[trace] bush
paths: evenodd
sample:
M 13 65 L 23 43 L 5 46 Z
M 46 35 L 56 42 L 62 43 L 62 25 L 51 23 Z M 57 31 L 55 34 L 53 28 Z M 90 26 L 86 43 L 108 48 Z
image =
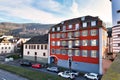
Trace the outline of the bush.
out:
M 8 58 L 13 57 L 11 58 L 17 59 L 22 58 L 18 55 L 11 55 L 6 58 Z

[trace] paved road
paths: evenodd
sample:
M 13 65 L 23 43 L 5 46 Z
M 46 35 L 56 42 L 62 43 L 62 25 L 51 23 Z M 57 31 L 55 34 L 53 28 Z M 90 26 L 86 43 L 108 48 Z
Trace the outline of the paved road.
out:
M 6 71 L 0 69 L 0 80 L 29 80 L 25 78 L 19 76 Z

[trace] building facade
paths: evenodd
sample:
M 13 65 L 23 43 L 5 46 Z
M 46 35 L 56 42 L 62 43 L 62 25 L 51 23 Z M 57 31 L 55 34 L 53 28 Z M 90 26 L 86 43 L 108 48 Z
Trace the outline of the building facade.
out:
M 70 67 L 70 65 L 72 69 L 87 72 L 93 72 L 97 73 L 102 74 L 102 58 L 104 58 L 105 57 L 107 41 L 107 31 L 104 25 L 103 25 L 104 23 L 97 17 L 87 16 L 83 16 L 85 17 L 76 18 L 64 21 L 52 27 L 49 32 L 49 48 L 50 54 L 49 63 L 55 63 L 59 66 L 65 67 L 68 68 Z M 71 66 L 70 64 L 70 59 L 71 61 Z
M 23 59 L 31 60 L 37 62 L 48 63 L 48 35 L 41 35 L 43 36 L 38 36 L 34 37 L 25 43 L 23 47 Z
M 13 53 L 14 52 L 15 44 L 10 41 L 6 38 L 1 38 L 0 41 L 0 54 L 2 54 Z
M 113 52 L 116 53 L 120 52 L 120 0 L 110 0 L 112 4 L 112 21 L 113 25 L 112 30 L 113 44 Z

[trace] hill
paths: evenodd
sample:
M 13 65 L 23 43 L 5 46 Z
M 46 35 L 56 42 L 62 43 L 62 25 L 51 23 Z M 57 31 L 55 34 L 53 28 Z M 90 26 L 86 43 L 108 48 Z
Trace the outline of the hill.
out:
M 14 36 L 25 37 L 31 37 L 43 34 L 47 33 L 50 27 L 54 25 L 55 24 L 47 24 L 33 23 L 20 23 L 22 24 L 18 23 L 14 23 L 6 22 L 1 22 L 0 25 L 0 35 L 4 34 L 8 35 L 6 34 L 10 34 Z

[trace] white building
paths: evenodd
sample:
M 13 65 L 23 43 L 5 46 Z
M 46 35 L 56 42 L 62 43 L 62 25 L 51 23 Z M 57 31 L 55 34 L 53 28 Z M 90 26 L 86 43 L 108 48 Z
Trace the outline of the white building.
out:
M 6 38 L 1 38 L 0 41 L 0 54 L 13 53 L 14 51 L 15 44 L 10 41 Z
M 116 53 L 120 52 L 120 0 L 110 0 L 112 3 L 112 18 L 113 26 L 112 30 L 113 44 L 113 52 Z
M 37 36 L 32 38 L 27 42 L 24 44 L 23 49 L 23 59 L 25 59 L 35 61 L 44 63 L 48 63 L 48 55 L 49 57 L 48 52 L 48 35 L 44 35 L 42 36 Z

